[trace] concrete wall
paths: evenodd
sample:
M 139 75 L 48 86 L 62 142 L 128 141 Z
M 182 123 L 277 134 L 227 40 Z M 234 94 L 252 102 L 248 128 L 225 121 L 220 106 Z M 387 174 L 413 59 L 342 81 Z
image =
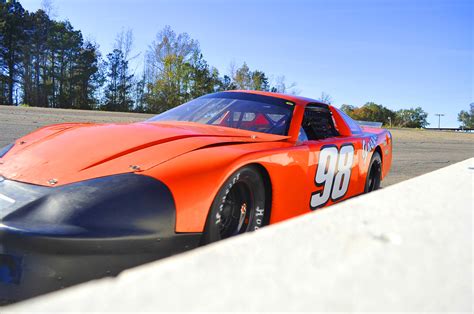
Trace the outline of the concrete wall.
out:
M 468 160 L 365 196 L 353 199 L 317 212 L 246 235 L 127 271 L 117 278 L 98 280 L 6 308 L 0 312 L 95 311 L 99 312 L 118 311 L 268 311 L 472 311 L 472 229 L 474 158 Z

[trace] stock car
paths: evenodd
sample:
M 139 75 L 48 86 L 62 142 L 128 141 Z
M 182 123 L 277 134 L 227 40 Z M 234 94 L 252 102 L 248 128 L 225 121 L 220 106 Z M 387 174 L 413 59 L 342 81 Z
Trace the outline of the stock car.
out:
M 139 123 L 119 124 L 68 123 L 44 127 L 20 139 L 0 150 L 0 299 L 8 301 L 22 299 L 91 279 L 116 274 L 127 268 L 279 222 L 379 188 L 381 180 L 389 173 L 392 157 L 392 140 L 390 132 L 384 129 L 363 127 L 335 107 L 312 99 L 275 93 L 251 91 L 230 91 L 206 95 Z

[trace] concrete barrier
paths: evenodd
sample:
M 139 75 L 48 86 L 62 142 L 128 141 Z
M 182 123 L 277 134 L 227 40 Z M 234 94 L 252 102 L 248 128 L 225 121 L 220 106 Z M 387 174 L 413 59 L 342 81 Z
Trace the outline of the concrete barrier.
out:
M 102 279 L 1 309 L 1 313 L 16 312 L 94 311 L 98 312 L 139 311 L 418 311 L 472 311 L 472 227 L 474 158 L 361 197 L 355 198 L 338 205 L 242 236 L 127 271 L 115 279 Z

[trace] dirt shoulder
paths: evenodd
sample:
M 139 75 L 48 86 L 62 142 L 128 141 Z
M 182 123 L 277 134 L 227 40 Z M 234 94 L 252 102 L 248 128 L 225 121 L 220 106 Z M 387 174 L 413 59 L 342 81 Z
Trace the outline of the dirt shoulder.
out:
M 466 133 L 428 130 L 404 129 L 391 129 L 393 140 L 393 162 L 391 172 L 382 185 L 386 186 L 414 177 L 464 160 L 474 156 L 474 133 Z

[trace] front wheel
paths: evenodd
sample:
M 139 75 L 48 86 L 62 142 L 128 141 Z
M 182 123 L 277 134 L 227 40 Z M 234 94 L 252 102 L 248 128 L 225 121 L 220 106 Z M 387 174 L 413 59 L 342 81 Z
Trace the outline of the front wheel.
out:
M 255 166 L 245 166 L 234 173 L 229 177 L 220 189 L 213 202 L 206 222 L 205 230 L 203 235 L 202 244 L 206 244 L 247 232 L 256 230 L 263 226 L 267 215 L 265 206 L 266 202 L 266 197 L 264 181 L 258 170 Z
M 368 172 L 366 180 L 365 189 L 365 193 L 367 193 L 371 192 L 380 188 L 381 181 L 382 167 L 382 162 L 380 154 L 378 152 L 374 152 L 369 165 Z

